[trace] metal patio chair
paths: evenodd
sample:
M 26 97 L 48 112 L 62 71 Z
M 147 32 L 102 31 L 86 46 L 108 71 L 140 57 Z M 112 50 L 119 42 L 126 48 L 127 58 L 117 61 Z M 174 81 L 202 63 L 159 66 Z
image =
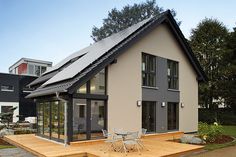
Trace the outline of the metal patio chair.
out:
M 137 139 L 139 138 L 139 132 L 130 132 L 127 136 L 123 142 L 123 148 L 126 155 L 127 155 L 127 148 L 130 147 L 137 149 L 139 153 L 140 156 L 141 154 L 139 147 L 140 146 Z
M 148 151 L 149 151 L 145 146 L 143 143 L 143 140 L 142 142 L 141 138 L 146 135 L 147 129 L 143 128 L 141 129 L 141 133 L 140 133 L 138 138 L 136 139 L 138 143 L 141 147 L 142 148 L 147 150 Z
M 105 150 L 104 153 L 105 153 L 110 150 L 112 149 L 112 150 L 116 151 L 118 149 L 116 145 L 116 143 L 120 141 L 120 138 L 118 138 L 114 135 L 113 135 L 106 130 L 102 129 L 103 135 L 106 139 L 104 142 L 106 143 L 105 147 L 101 150 Z

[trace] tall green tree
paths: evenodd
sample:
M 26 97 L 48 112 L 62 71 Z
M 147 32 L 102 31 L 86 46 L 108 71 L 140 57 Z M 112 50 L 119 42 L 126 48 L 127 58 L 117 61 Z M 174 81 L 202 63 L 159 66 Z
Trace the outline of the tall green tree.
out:
M 227 53 L 224 57 L 224 61 L 223 63 L 225 66 L 226 67 L 223 74 L 224 78 L 225 79 L 221 81 L 221 83 L 223 91 L 223 97 L 225 101 L 225 104 L 233 109 L 235 114 L 236 114 L 236 28 L 234 28 L 234 31 L 230 33 L 229 37 L 227 41 L 227 49 L 228 49 Z
M 95 42 L 107 37 L 114 33 L 116 33 L 131 26 L 132 25 L 137 23 L 152 16 L 154 16 L 158 15 L 162 12 L 164 11 L 163 8 L 156 5 L 156 0 L 147 0 L 146 2 L 139 4 L 128 5 L 124 6 L 121 10 L 116 10 L 118 9 L 114 8 L 109 12 L 108 13 L 108 17 L 104 19 L 103 20 L 103 25 L 99 28 L 95 26 L 93 27 L 91 36 Z M 172 11 L 171 11 L 174 17 L 176 13 L 172 8 Z
M 223 74 L 225 69 L 224 60 L 226 53 L 226 46 L 227 38 L 229 33 L 227 28 L 225 27 L 223 23 L 215 19 L 206 18 L 200 22 L 195 29 L 192 29 L 190 40 L 190 44 L 196 56 L 208 77 L 209 81 L 205 83 L 199 85 L 199 101 L 200 105 L 204 106 L 204 107 L 213 109 L 218 107 L 219 101 L 222 100 L 222 93 L 221 80 L 225 80 Z

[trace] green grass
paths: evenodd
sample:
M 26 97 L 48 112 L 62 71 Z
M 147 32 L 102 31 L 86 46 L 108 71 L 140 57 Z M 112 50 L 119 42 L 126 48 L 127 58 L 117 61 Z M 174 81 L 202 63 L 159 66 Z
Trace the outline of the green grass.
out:
M 236 141 L 232 141 L 234 142 L 231 142 L 223 144 L 207 144 L 204 148 L 207 150 L 213 150 L 222 148 L 230 146 L 234 146 L 236 145 Z M 223 134 L 226 135 L 232 136 L 236 138 L 236 126 L 223 126 Z
M 223 126 L 223 134 L 232 136 L 236 138 L 236 126 Z
M 13 148 L 15 148 L 15 146 L 9 145 L 0 145 L 0 149 Z

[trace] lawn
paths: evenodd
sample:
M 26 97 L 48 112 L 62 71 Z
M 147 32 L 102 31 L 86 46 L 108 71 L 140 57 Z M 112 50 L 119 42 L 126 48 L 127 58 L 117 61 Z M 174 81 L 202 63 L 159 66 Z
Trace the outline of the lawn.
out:
M 236 141 L 234 141 L 229 143 L 223 144 L 209 144 L 205 146 L 205 149 L 208 150 L 213 150 L 226 147 L 228 146 L 232 146 L 236 145 Z M 236 126 L 223 126 L 223 134 L 235 137 L 236 139 Z
M 9 145 L 0 145 L 0 149 L 13 148 L 15 148 L 15 146 Z
M 12 148 L 16 147 L 8 143 L 1 138 L 0 139 L 0 149 Z

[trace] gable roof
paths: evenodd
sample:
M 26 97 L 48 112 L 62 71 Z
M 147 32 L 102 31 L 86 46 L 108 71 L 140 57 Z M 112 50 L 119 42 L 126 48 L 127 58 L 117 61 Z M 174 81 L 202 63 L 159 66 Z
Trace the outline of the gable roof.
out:
M 124 50 L 126 48 L 131 45 L 137 40 L 148 32 L 155 28 L 162 23 L 167 23 L 170 27 L 172 31 L 177 38 L 177 40 L 183 49 L 186 55 L 197 74 L 199 81 L 206 81 L 207 78 L 200 65 L 196 59 L 192 51 L 182 33 L 175 21 L 169 10 L 164 12 L 158 16 L 144 20 L 122 31 L 108 37 L 91 45 L 73 54 L 65 59 L 54 67 L 49 71 L 45 72 L 43 76 L 34 81 L 38 82 L 44 82 L 40 87 L 27 96 L 29 98 L 37 97 L 51 94 L 55 94 L 55 92 L 68 92 L 70 93 L 90 79 L 90 77 L 94 75 L 108 65 L 118 57 Z M 64 68 L 62 68 L 63 66 L 75 57 L 79 58 Z

